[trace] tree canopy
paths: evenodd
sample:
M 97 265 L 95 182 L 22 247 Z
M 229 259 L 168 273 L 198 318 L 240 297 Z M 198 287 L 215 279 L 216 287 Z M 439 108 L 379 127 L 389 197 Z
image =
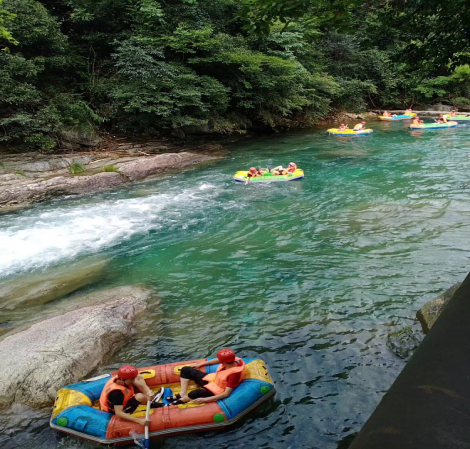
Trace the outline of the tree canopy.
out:
M 33 149 L 51 150 L 56 147 L 61 131 L 100 129 L 132 135 L 156 135 L 193 126 L 202 126 L 221 133 L 243 132 L 247 129 L 281 129 L 311 125 L 324 116 L 340 111 L 359 112 L 369 107 L 403 108 L 439 100 L 461 107 L 470 105 L 470 10 L 464 0 L 443 3 L 439 0 L 242 0 L 5 0 L 0 1 L 0 122 L 2 130 L 0 141 L 7 145 Z

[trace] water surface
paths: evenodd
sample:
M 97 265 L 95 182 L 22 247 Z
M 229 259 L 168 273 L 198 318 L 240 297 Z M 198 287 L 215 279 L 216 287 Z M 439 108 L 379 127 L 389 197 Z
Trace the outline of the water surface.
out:
M 138 331 L 99 373 L 129 362 L 141 366 L 215 355 L 219 347 L 229 346 L 242 356 L 263 358 L 279 390 L 274 398 L 240 423 L 224 431 L 178 436 L 154 443 L 154 448 L 207 447 L 231 448 L 238 447 L 335 449 L 341 439 L 359 430 L 405 364 L 386 348 L 386 334 L 405 324 L 411 324 L 415 312 L 428 300 L 462 279 L 469 270 L 470 200 L 469 125 L 445 130 L 408 132 L 402 123 L 373 123 L 374 135 L 355 138 L 328 137 L 322 129 L 255 139 L 230 147 L 228 156 L 218 163 L 106 193 L 54 201 L 0 217 L 0 277 L 8 278 L 98 256 L 109 260 L 108 277 L 87 291 L 109 286 L 141 284 L 156 288 L 157 295 L 137 325 Z M 17 406 L 11 414 L 0 418 L 2 447 L 74 448 L 100 447 L 68 437 L 59 440 L 48 426 L 48 412 L 39 413 Z M 268 185 L 235 184 L 231 177 L 235 171 L 251 166 L 270 167 L 295 161 L 307 174 L 303 181 Z M 27 319 L 27 311 L 9 317 L 10 328 Z

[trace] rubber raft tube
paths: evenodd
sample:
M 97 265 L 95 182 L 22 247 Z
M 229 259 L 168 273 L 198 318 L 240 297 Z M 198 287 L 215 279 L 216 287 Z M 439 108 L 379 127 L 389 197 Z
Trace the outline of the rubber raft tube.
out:
M 458 123 L 454 121 L 450 121 L 446 123 L 425 123 L 421 125 L 409 125 L 410 130 L 411 129 L 432 129 L 451 128 L 455 127 L 459 124 Z
M 356 131 L 349 129 L 345 130 L 341 130 L 334 128 L 326 130 L 328 131 L 326 132 L 331 135 L 342 136 L 361 136 L 368 135 L 373 133 L 373 129 L 367 129 Z
M 271 397 L 275 392 L 274 384 L 263 361 L 258 359 L 244 359 L 246 370 L 245 378 L 239 386 L 235 388 L 229 397 L 219 401 L 202 404 L 191 403 L 151 409 L 149 433 L 150 439 L 154 439 L 191 432 L 223 428 L 236 422 L 256 407 Z M 143 426 L 119 418 L 112 414 L 99 410 L 99 399 L 105 384 L 114 373 L 110 373 L 64 387 L 58 392 L 50 422 L 51 427 L 61 432 L 102 444 L 128 444 L 134 441 L 130 432 L 140 434 L 145 430 Z M 163 398 L 177 394 L 180 390 L 179 375 L 180 369 L 184 366 L 205 361 L 207 359 L 202 359 L 149 367 L 139 369 L 147 384 L 155 392 L 165 387 Z M 145 417 L 146 405 L 140 405 L 132 416 L 141 418 Z M 207 373 L 215 372 L 219 364 L 204 366 L 201 370 Z M 191 381 L 189 391 L 198 387 Z
M 367 422 L 349 447 L 349 449 L 447 449 L 468 448 L 470 444 L 470 389 L 469 385 L 470 359 L 469 355 L 470 333 L 470 275 L 468 275 L 441 313 L 437 320 Z
M 461 115 L 453 116 L 445 115 L 443 116 L 449 120 L 460 122 L 459 121 L 463 122 L 467 121 L 470 122 L 470 116 L 465 115 Z
M 411 113 L 413 114 L 408 114 L 389 116 L 391 117 L 385 116 L 379 116 L 378 118 L 383 121 L 391 121 L 408 120 L 413 118 L 416 114 L 417 113 Z
M 285 175 L 274 175 L 271 173 L 266 173 L 262 176 L 252 177 L 248 178 L 248 171 L 239 171 L 235 173 L 234 178 L 235 182 L 241 182 L 245 183 L 248 179 L 250 184 L 251 183 L 275 182 L 292 181 L 299 180 L 304 177 L 304 173 L 302 169 L 297 169 L 292 173 Z

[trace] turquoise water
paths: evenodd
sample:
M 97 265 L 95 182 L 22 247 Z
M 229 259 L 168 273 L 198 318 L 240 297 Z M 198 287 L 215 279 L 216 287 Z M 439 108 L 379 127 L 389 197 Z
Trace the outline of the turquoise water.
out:
M 124 362 L 143 366 L 214 355 L 219 347 L 230 346 L 240 355 L 265 359 L 278 390 L 276 397 L 239 424 L 224 431 L 181 436 L 154 443 L 157 448 L 197 447 L 336 448 L 340 440 L 359 430 L 405 364 L 386 348 L 386 335 L 404 324 L 411 324 L 413 316 L 424 303 L 463 278 L 469 270 L 470 200 L 469 126 L 461 125 L 454 129 L 408 132 L 402 123 L 373 123 L 374 135 L 354 138 L 327 137 L 323 129 L 256 139 L 232 146 L 224 159 L 212 165 L 134 185 L 126 189 L 77 198 L 59 200 L 0 217 L 0 276 L 11 277 L 100 255 L 109 261 L 107 278 L 87 291 L 107 286 L 141 284 L 154 287 L 157 294 L 127 345 L 99 372 L 103 372 Z M 87 448 L 96 446 L 69 438 L 58 439 L 47 425 L 48 413 L 39 414 L 19 408 L 13 416 L 0 418 L 4 445 L 31 444 L 43 448 Z M 299 182 L 246 185 L 233 183 L 232 173 L 244 167 L 285 165 L 294 160 L 307 176 Z M 27 311 L 8 322 L 13 328 L 27 318 Z

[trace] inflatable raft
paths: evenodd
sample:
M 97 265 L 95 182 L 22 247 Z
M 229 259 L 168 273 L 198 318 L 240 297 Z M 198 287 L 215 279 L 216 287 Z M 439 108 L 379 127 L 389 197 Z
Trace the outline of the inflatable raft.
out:
M 304 177 L 304 173 L 302 169 L 297 169 L 292 173 L 285 175 L 274 175 L 271 173 L 266 173 L 262 176 L 253 177 L 247 178 L 248 171 L 239 171 L 235 173 L 234 178 L 235 182 L 241 182 L 245 183 L 249 178 L 249 183 L 271 182 L 293 181 L 302 179 Z
M 383 121 L 395 121 L 412 119 L 415 115 L 416 117 L 416 113 L 410 113 L 412 114 L 397 115 L 389 116 L 391 117 L 385 116 L 379 116 L 378 118 Z
M 470 122 L 470 116 L 466 115 L 459 115 L 455 116 L 445 115 L 443 116 L 449 120 L 460 122 L 458 121 L 465 122 L 467 121 Z
M 153 439 L 185 433 L 222 428 L 236 422 L 275 393 L 275 387 L 264 362 L 258 359 L 243 359 L 246 365 L 246 373 L 245 378 L 229 397 L 219 401 L 200 404 L 191 403 L 151 409 L 150 415 L 149 438 Z M 142 434 L 145 430 L 143 426 L 119 418 L 112 414 L 99 410 L 99 399 L 105 384 L 114 373 L 110 373 L 64 387 L 58 392 L 50 422 L 50 426 L 58 431 L 98 443 L 123 445 L 134 442 L 132 433 Z M 153 391 L 159 391 L 162 387 L 166 388 L 163 397 L 176 395 L 180 391 L 179 372 L 183 366 L 202 362 L 208 359 L 203 359 L 137 369 Z M 146 405 L 140 405 L 132 416 L 145 419 Z M 201 370 L 207 373 L 215 372 L 219 364 L 205 366 Z M 189 391 L 198 388 L 194 383 L 190 382 Z
M 341 130 L 334 128 L 326 130 L 328 131 L 326 132 L 331 135 L 342 136 L 359 136 L 368 135 L 373 133 L 373 129 L 367 129 L 356 131 L 349 129 L 345 130 Z
M 459 124 L 455 121 L 450 121 L 446 123 L 425 123 L 421 125 L 409 125 L 409 128 L 412 129 L 416 130 L 423 129 L 432 129 L 451 128 L 455 127 Z

